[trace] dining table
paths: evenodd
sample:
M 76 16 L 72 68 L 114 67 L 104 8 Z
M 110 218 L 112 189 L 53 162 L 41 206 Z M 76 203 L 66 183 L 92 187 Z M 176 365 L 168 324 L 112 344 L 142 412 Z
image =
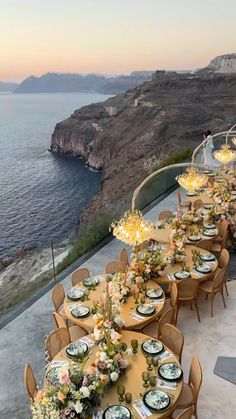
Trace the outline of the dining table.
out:
M 125 356 L 129 363 L 128 367 L 123 374 L 119 377 L 117 382 L 104 391 L 99 409 L 100 415 L 94 414 L 94 418 L 101 418 L 104 411 L 110 406 L 120 404 L 128 407 L 134 419 L 143 419 L 147 417 L 151 419 L 161 419 L 169 416 L 174 409 L 180 396 L 183 385 L 183 379 L 182 375 L 176 380 L 169 381 L 164 379 L 159 370 L 165 364 L 173 363 L 180 367 L 179 361 L 172 351 L 159 341 L 163 349 L 157 356 L 158 360 L 158 366 L 152 366 L 152 370 L 149 374 L 156 377 L 154 386 L 150 386 L 150 380 L 147 387 L 144 387 L 144 382 L 142 378 L 142 372 L 147 371 L 146 353 L 143 350 L 143 344 L 150 340 L 150 336 L 134 331 L 130 331 L 122 330 L 122 341 L 131 349 L 131 340 L 138 340 L 138 345 L 137 352 L 130 355 Z M 168 396 L 169 400 L 169 404 L 165 410 L 158 412 L 151 409 L 144 404 L 143 400 L 147 400 L 146 394 L 152 390 L 159 390 L 165 392 Z M 44 388 L 46 391 L 48 384 L 47 378 L 50 374 L 50 371 L 54 368 L 60 368 L 69 364 L 71 360 L 67 352 L 69 345 L 64 348 L 56 355 L 47 368 L 44 380 Z M 92 364 L 96 358 L 96 354 L 99 349 L 92 334 L 90 334 L 78 340 L 85 343 L 89 346 L 89 358 L 86 365 Z M 116 387 L 121 384 L 125 386 L 125 391 L 132 394 L 132 403 L 119 402 L 118 388 Z
M 193 224 L 189 226 L 187 226 L 186 231 L 186 237 L 184 240 L 184 244 L 191 245 L 192 241 L 187 238 L 192 236 L 193 235 L 199 235 L 200 239 L 198 240 L 210 240 L 215 238 L 218 234 L 218 228 L 216 224 L 212 230 L 211 230 L 206 227 L 203 226 L 207 224 L 208 223 L 202 224 L 201 229 L 202 231 L 199 232 L 199 227 L 197 224 Z M 171 229 L 172 231 L 171 226 L 168 222 L 168 219 L 166 222 L 160 221 L 155 224 L 155 227 L 152 232 L 151 239 L 157 241 L 161 243 L 170 243 Z
M 131 330 L 140 330 L 149 323 L 159 317 L 162 313 L 165 302 L 165 294 L 158 284 L 153 279 L 148 279 L 145 284 L 146 284 L 147 290 L 140 293 L 138 303 L 136 303 L 135 296 L 131 294 L 122 302 L 120 315 L 124 322 L 124 329 Z M 97 277 L 93 277 L 93 280 L 98 280 L 98 284 L 94 289 L 89 291 L 89 300 L 81 301 L 73 301 L 66 295 L 63 306 L 66 317 L 74 323 L 82 327 L 90 333 L 94 328 L 94 320 L 91 312 L 94 302 L 102 298 L 103 298 L 104 292 L 105 275 L 100 275 Z M 138 306 L 140 305 L 142 296 L 145 300 L 144 302 L 153 306 L 153 310 L 152 314 L 145 315 L 138 312 Z M 79 305 L 83 305 L 89 308 L 89 314 L 85 317 L 75 317 L 73 314 L 73 308 Z M 149 298 L 146 294 L 150 289 L 159 290 L 160 297 L 156 298 Z M 86 289 L 82 282 L 72 288 Z

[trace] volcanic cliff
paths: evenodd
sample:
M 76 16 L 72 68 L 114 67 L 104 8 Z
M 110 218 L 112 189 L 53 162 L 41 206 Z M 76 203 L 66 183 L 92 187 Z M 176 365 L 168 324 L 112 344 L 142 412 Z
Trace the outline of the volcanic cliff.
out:
M 179 74 L 172 72 L 157 71 L 153 76 L 152 80 L 121 95 L 109 99 L 104 102 L 87 106 L 75 111 L 69 118 L 57 124 L 52 136 L 51 151 L 59 153 L 67 153 L 77 156 L 83 156 L 91 167 L 103 170 L 101 189 L 82 215 L 81 219 L 83 223 L 96 213 L 109 211 L 114 213 L 117 209 L 121 211 L 125 208 L 135 187 L 152 171 L 155 164 L 171 153 L 185 146 L 195 147 L 202 140 L 204 131 L 209 128 L 214 132 L 227 129 L 235 122 L 236 112 L 236 74 Z

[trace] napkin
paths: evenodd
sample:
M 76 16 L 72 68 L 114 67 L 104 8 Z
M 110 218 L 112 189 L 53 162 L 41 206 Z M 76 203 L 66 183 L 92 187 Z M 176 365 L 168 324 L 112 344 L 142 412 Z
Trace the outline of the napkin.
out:
M 52 361 L 50 364 L 50 368 L 58 367 L 67 366 L 69 365 L 69 362 L 65 360 L 54 360 L 56 361 Z
M 143 321 L 141 320 L 145 319 L 145 317 L 140 315 L 136 313 L 130 313 L 129 316 L 131 318 L 138 321 Z
M 75 307 L 76 309 L 77 304 L 73 304 L 69 306 L 68 307 L 68 308 L 71 312 Z
M 144 419 L 152 415 L 151 411 L 146 407 L 141 399 L 139 400 L 133 404 L 133 406 L 136 411 L 142 419 Z
M 173 273 L 172 274 L 168 274 L 167 276 L 169 280 L 175 280 L 175 277 Z
M 170 352 L 166 351 L 165 350 L 162 354 L 158 355 L 159 362 L 160 361 L 162 361 L 167 359 L 173 356 L 172 355 Z
M 153 304 L 154 305 L 160 304 L 164 302 L 164 299 L 155 299 L 157 300 L 153 299 L 147 299 L 146 302 L 149 303 Z
M 177 386 L 176 382 L 169 382 L 162 379 L 157 379 L 157 386 L 160 388 L 165 389 L 163 388 L 175 390 L 176 388 L 176 384 Z
M 95 345 L 95 342 L 89 338 L 85 336 L 86 337 L 81 338 L 79 341 L 84 343 L 88 345 L 89 348 Z

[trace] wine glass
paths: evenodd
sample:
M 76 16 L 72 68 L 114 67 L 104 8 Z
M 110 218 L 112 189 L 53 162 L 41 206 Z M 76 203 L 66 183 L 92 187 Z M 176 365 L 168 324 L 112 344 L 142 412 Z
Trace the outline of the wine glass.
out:
M 149 385 L 148 383 L 150 376 L 149 372 L 145 371 L 143 372 L 142 373 L 142 378 L 144 383 L 143 384 L 144 387 L 148 387 Z
M 131 345 L 133 353 L 137 353 L 138 344 L 138 340 L 136 339 L 131 339 Z
M 138 304 L 139 303 L 138 298 L 139 300 L 139 294 L 136 292 L 134 295 L 135 300 L 135 304 Z
M 125 401 L 127 404 L 131 404 L 132 402 L 132 394 L 128 392 L 125 394 Z
M 150 386 L 155 387 L 156 385 L 156 377 L 155 376 L 151 376 L 149 382 L 150 382 Z
M 143 286 L 143 288 L 142 286 L 144 293 L 147 289 L 147 285 L 144 281 Z
M 140 299 L 140 303 L 143 304 L 145 303 L 145 296 L 143 295 L 141 295 Z
M 119 395 L 120 396 L 118 400 L 121 402 L 124 402 L 125 398 L 124 399 L 125 390 L 125 386 L 121 384 L 120 383 L 117 387 L 117 391 Z
M 153 359 L 153 363 L 152 361 L 154 367 L 158 367 L 158 357 L 154 357 Z
M 147 356 L 146 358 L 146 362 L 148 366 L 147 369 L 148 371 L 152 371 L 153 367 L 152 369 L 153 358 L 151 356 Z

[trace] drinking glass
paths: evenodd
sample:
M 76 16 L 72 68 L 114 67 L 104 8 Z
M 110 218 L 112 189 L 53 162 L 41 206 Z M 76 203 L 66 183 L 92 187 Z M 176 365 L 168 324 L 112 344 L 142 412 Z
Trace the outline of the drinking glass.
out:
M 154 367 L 158 367 L 158 359 L 159 358 L 155 357 L 153 358 L 153 362 L 152 362 Z
M 153 358 L 151 356 L 147 356 L 146 358 L 146 362 L 148 366 L 147 369 L 148 371 L 152 371 L 153 367 L 152 369 Z
M 149 382 L 150 382 L 150 386 L 155 387 L 156 385 L 156 377 L 155 376 L 151 376 Z
M 140 299 L 140 303 L 143 304 L 145 303 L 145 296 L 143 295 L 141 295 Z
M 117 391 L 119 395 L 120 396 L 118 400 L 121 402 L 124 402 L 125 398 L 124 399 L 125 390 L 125 386 L 121 384 L 120 383 L 117 387 Z
M 146 372 L 142 372 L 142 378 L 144 383 L 143 384 L 144 387 L 149 387 L 148 381 L 149 381 L 150 376 L 149 372 L 145 371 Z
M 132 394 L 128 392 L 125 394 L 125 401 L 127 404 L 131 404 L 132 402 Z
M 134 295 L 135 300 L 135 304 L 138 304 L 139 303 L 138 298 L 139 300 L 139 294 L 136 292 Z
M 136 339 L 132 339 L 131 341 L 131 345 L 133 353 L 137 353 L 138 344 L 138 340 Z

